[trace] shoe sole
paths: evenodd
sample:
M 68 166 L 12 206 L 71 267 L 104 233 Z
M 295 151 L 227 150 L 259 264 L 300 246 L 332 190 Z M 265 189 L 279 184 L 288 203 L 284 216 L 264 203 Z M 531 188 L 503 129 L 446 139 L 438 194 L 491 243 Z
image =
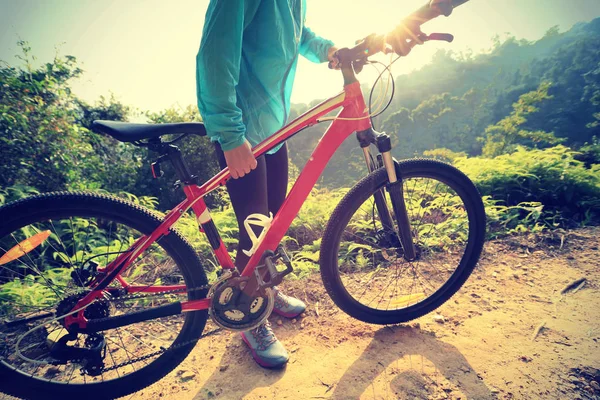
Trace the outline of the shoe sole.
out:
M 240 335 L 245 344 L 246 344 L 251 352 L 252 356 L 256 363 L 260 365 L 261 367 L 269 369 L 281 369 L 286 365 L 288 361 L 284 363 L 280 364 L 270 364 L 263 361 L 252 347 L 247 339 L 243 333 L 240 334 Z
M 295 318 L 302 314 L 305 310 L 304 310 L 299 313 L 292 314 L 284 312 L 274 308 L 273 311 L 275 313 L 283 317 L 288 318 Z

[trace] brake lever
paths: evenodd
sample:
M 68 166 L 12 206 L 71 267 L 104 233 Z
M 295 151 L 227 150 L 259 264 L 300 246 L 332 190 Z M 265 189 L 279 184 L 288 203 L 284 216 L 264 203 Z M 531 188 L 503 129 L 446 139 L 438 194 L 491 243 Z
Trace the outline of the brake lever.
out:
M 427 35 L 427 40 L 431 40 L 444 41 L 451 43 L 454 39 L 454 37 L 452 34 L 444 33 L 434 33 Z
M 421 32 L 417 36 L 416 38 L 409 41 L 408 44 L 411 50 L 417 45 L 421 45 L 428 41 L 433 41 L 431 40 L 440 41 L 452 42 L 454 38 L 453 34 L 443 33 L 433 33 L 428 35 Z

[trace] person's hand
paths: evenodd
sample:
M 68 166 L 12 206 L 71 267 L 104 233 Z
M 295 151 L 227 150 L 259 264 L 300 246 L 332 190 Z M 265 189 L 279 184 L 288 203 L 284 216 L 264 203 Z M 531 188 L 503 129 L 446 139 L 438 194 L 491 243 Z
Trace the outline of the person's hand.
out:
M 391 45 L 394 52 L 401 56 L 407 56 L 413 47 L 418 44 L 423 44 L 421 37 L 422 33 L 420 27 L 425 21 L 414 15 L 407 18 L 390 33 L 386 37 L 386 42 Z M 452 12 L 452 0 L 430 0 L 428 6 L 434 14 L 430 14 L 429 19 L 434 18 L 440 15 L 449 16 Z
M 328 58 L 329 62 L 328 65 L 330 69 L 334 69 L 339 70 L 340 68 L 339 61 L 335 54 L 338 50 L 337 47 L 333 46 L 329 48 L 328 53 Z
M 420 29 L 420 25 L 419 21 L 413 20 L 406 20 L 396 27 L 391 33 L 386 36 L 386 42 L 391 45 L 394 52 L 400 56 L 404 56 L 408 55 L 415 44 L 423 44 L 419 37 L 422 33 Z
M 249 173 L 257 167 L 257 162 L 252 152 L 250 143 L 246 140 L 242 145 L 230 150 L 224 152 L 225 159 L 231 175 L 235 179 L 239 178 Z

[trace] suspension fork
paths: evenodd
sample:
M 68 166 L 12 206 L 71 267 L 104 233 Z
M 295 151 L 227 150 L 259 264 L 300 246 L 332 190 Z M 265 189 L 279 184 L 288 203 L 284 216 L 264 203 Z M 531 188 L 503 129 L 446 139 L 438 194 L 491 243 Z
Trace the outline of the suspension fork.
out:
M 398 227 L 397 235 L 404 252 L 404 258 L 408 261 L 416 260 L 416 251 L 412 236 L 412 231 L 404 199 L 402 178 L 396 174 L 395 163 L 391 155 L 391 142 L 390 138 L 387 134 L 375 132 L 372 128 L 366 130 L 357 132 L 357 138 L 364 154 L 365 160 L 369 173 L 382 165 L 375 165 L 370 149 L 370 144 L 375 144 L 382 158 L 377 160 L 385 167 L 388 177 L 388 182 L 386 188 L 391 200 Z M 375 205 L 382 223 L 383 229 L 385 234 L 391 233 L 395 234 L 392 217 L 387 206 L 383 189 L 379 189 L 374 194 Z

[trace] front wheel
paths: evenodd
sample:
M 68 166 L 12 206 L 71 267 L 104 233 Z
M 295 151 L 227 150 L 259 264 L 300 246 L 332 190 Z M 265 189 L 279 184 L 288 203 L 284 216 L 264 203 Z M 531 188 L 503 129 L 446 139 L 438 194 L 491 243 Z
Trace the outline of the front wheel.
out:
M 380 204 L 376 204 L 374 193 L 382 193 L 390 215 L 394 215 L 392 204 L 387 192 L 388 177 L 384 168 L 378 169 L 363 179 L 349 191 L 336 208 L 327 226 L 322 242 L 320 255 L 321 273 L 325 288 L 335 303 L 349 315 L 365 322 L 380 324 L 402 323 L 420 317 L 436 309 L 450 298 L 466 281 L 479 259 L 485 238 L 485 210 L 480 195 L 471 181 L 459 170 L 443 162 L 422 159 L 396 162 L 396 172 L 403 185 L 403 195 L 416 253 L 416 259 L 407 262 L 402 248 L 396 226 L 391 230 L 380 222 Z

